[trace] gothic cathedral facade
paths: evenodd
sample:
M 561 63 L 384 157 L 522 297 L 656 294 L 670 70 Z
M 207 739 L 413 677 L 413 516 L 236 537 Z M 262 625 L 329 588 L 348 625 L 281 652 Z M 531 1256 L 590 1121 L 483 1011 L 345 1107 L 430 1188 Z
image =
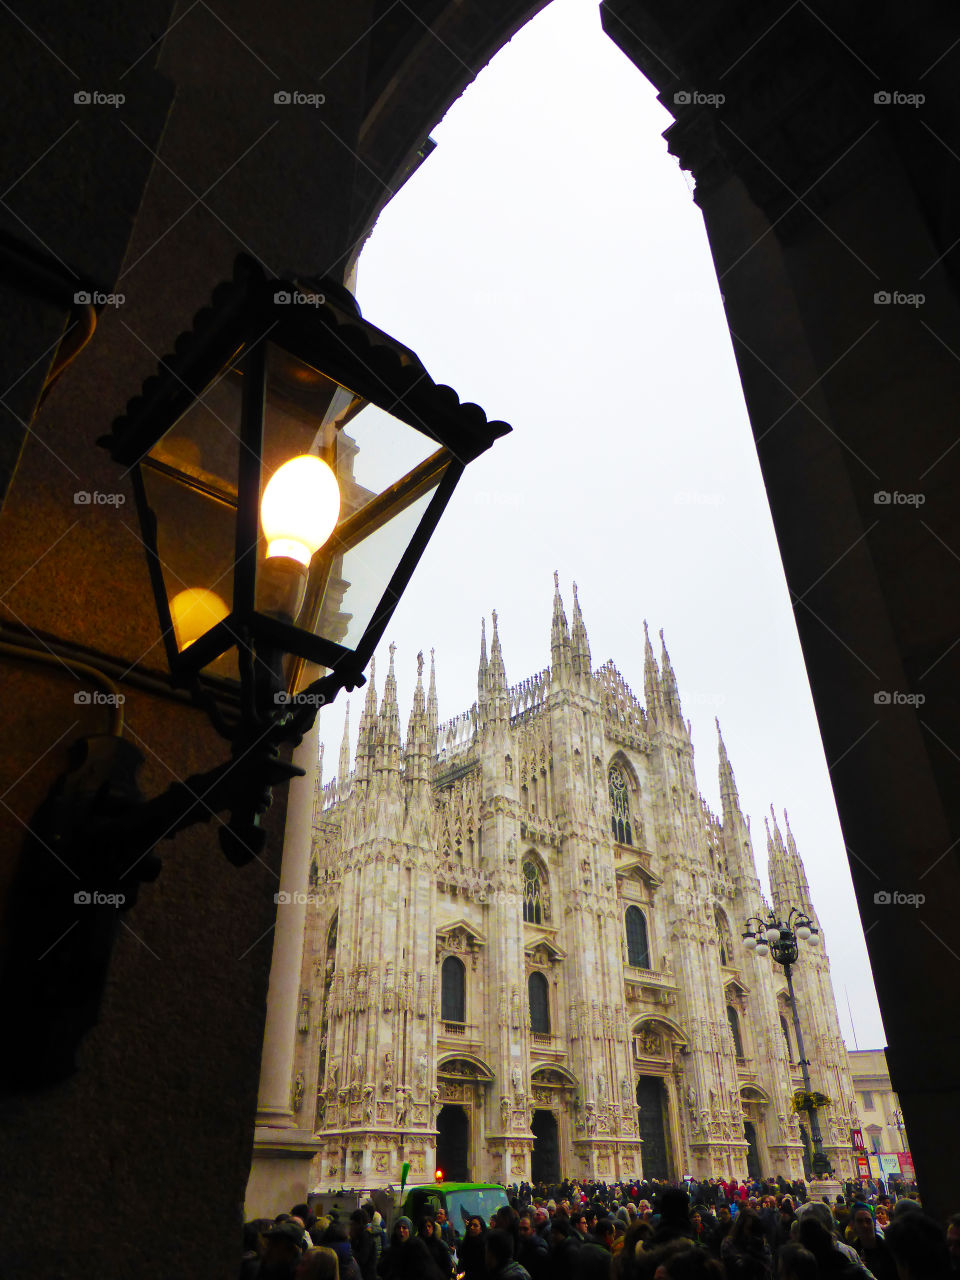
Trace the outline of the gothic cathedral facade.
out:
M 610 661 L 594 671 L 575 586 L 570 625 L 556 587 L 549 668 L 511 687 L 507 681 L 495 614 L 489 656 L 482 636 L 476 705 L 440 725 L 432 659 L 427 692 L 420 675 L 403 741 L 392 654 L 379 708 L 371 670 L 352 768 L 346 728 L 337 777 L 317 791 L 293 1092 L 299 1124 L 314 1134 L 313 1187 L 374 1186 L 397 1180 L 406 1159 L 412 1176 L 501 1181 L 772 1174 L 803 1176 L 811 1151 L 807 1121 L 790 1108 L 802 1080 L 783 972 L 742 945 L 743 921 L 766 912 L 749 831 L 722 739 L 718 742 L 722 815 L 712 813 L 698 791 L 691 735 L 666 647 L 658 661 L 646 636 L 643 706 Z M 805 952 L 794 976 L 812 1086 L 832 1099 L 820 1117 L 825 1149 L 838 1176 L 853 1176 L 854 1095 L 824 949 Z M 767 831 L 771 904 L 783 916 L 795 905 L 817 919 L 793 835 L 774 818 Z

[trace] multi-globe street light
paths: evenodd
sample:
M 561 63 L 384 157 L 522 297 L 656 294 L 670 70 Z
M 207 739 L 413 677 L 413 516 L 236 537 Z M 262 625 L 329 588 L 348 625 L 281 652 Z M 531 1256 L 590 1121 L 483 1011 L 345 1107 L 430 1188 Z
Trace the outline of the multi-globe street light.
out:
M 801 942 L 812 948 L 819 946 L 819 932 L 811 918 L 799 909 L 792 907 L 784 921 L 772 913 L 766 920 L 754 917 L 745 921 L 744 945 L 761 957 L 769 955 L 784 969 L 799 1057 L 805 1096 L 809 1098 L 811 1091 L 809 1064 L 805 1053 L 802 1032 L 793 984 L 792 970 L 799 957 Z M 813 1176 L 819 1178 L 829 1176 L 832 1172 L 829 1160 L 823 1150 L 823 1142 L 816 1107 L 811 1106 L 809 1110 L 811 1135 L 814 1147 L 811 1167 Z

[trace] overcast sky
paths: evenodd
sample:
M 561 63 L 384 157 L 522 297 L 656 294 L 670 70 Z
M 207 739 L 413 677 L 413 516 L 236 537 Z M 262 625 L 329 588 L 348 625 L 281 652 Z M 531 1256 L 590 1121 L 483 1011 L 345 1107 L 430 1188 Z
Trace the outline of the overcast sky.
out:
M 719 716 L 766 885 L 764 813 L 787 808 L 827 940 L 842 1029 L 853 1048 L 848 996 L 860 1048 L 882 1046 L 885 1041 L 813 706 L 703 223 L 685 177 L 660 136 L 672 121 L 649 84 L 601 30 L 596 0 L 554 0 L 493 61 L 434 131 L 437 148 L 386 209 L 360 259 L 357 296 L 367 318 L 416 350 L 433 377 L 514 426 L 514 433 L 469 467 L 388 630 L 377 664 L 380 695 L 390 639 L 395 642 L 404 729 L 416 676 L 416 652 L 436 648 L 441 721 L 463 711 L 475 700 L 481 616 L 497 608 L 508 679 L 512 684 L 548 665 L 554 568 L 558 569 L 568 617 L 576 579 L 596 668 L 610 657 L 643 701 L 643 619 L 664 632 L 692 730 L 699 787 L 719 812 L 715 715 Z M 343 696 L 321 719 L 328 778 L 335 772 L 345 706 Z M 363 693 L 351 697 L 354 745 Z

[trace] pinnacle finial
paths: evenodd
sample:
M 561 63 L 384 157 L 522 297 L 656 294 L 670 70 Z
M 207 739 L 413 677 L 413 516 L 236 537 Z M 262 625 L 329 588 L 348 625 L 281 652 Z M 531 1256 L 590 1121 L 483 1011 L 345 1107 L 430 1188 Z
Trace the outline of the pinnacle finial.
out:
M 424 658 L 422 650 L 417 653 L 418 682 L 422 680 L 422 676 L 424 665 Z
M 554 569 L 554 578 L 555 588 L 559 591 L 559 575 L 558 570 Z
M 492 618 L 492 622 L 494 634 L 495 636 L 497 633 L 498 621 L 498 617 L 497 610 L 493 609 L 491 614 Z

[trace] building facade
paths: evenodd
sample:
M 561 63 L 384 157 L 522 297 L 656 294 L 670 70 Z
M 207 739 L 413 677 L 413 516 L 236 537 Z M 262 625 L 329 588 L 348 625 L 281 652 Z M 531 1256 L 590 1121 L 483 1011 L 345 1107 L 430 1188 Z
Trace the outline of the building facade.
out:
M 507 681 L 496 613 L 488 656 L 485 630 L 481 637 L 477 702 L 469 711 L 440 725 L 432 656 L 426 691 L 422 657 L 405 739 L 397 703 L 393 651 L 379 707 L 374 671 L 368 683 L 353 767 L 346 727 L 336 779 L 318 788 L 292 1098 L 300 1127 L 314 1133 L 313 1187 L 394 1181 L 405 1159 L 413 1176 L 536 1181 L 575 1175 L 602 1179 L 762 1174 L 803 1175 L 810 1137 L 790 1106 L 801 1076 L 782 970 L 742 946 L 742 923 L 765 910 L 751 837 L 722 739 L 718 745 L 722 814 L 713 814 L 698 791 L 691 734 L 665 646 L 658 661 L 646 636 L 643 706 L 610 661 L 595 671 L 575 586 L 570 624 L 556 586 L 549 667 L 511 687 Z M 854 1096 L 824 950 L 805 950 L 794 979 L 813 1086 L 833 1101 L 820 1115 L 826 1150 L 839 1176 L 853 1174 Z M 817 919 L 794 836 L 774 819 L 766 825 L 772 906 L 784 914 L 795 905 Z
M 864 1150 L 870 1172 L 884 1177 L 898 1173 L 913 1177 L 913 1164 L 908 1137 L 898 1096 L 892 1087 L 884 1051 L 879 1049 L 849 1051 L 849 1060 L 854 1092 L 861 1119 Z

